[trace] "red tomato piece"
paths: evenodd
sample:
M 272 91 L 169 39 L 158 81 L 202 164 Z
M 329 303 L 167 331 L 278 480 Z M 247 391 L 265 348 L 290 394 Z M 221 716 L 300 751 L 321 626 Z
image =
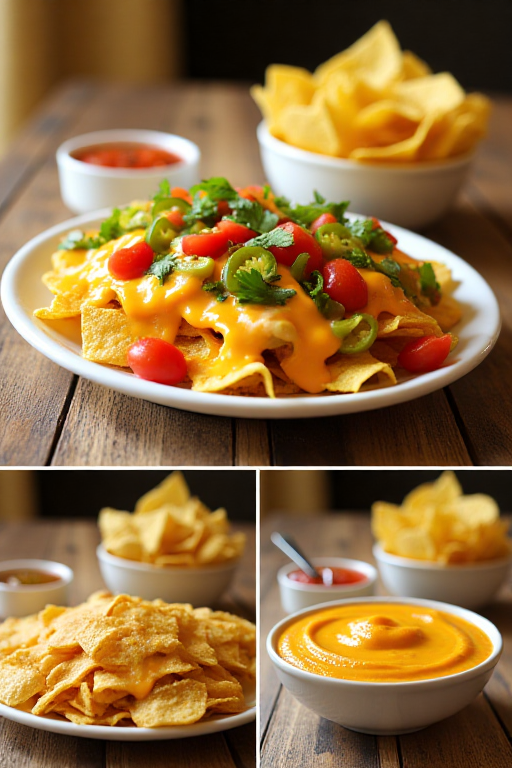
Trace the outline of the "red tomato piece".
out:
M 323 265 L 323 259 L 322 250 L 319 244 L 314 237 L 310 233 L 294 222 L 289 221 L 284 223 L 279 224 L 278 228 L 282 229 L 292 234 L 294 239 L 294 243 L 288 247 L 272 246 L 268 250 L 272 252 L 278 263 L 288 266 L 291 266 L 299 254 L 307 252 L 310 255 L 305 272 L 308 276 L 313 270 L 321 270 Z
M 188 202 L 192 204 L 192 197 L 189 192 L 185 189 L 181 187 L 175 187 L 171 189 L 171 197 L 177 197 L 183 199 Z
M 228 247 L 228 238 L 224 231 L 213 231 L 208 233 L 195 235 L 187 235 L 182 238 L 182 244 L 183 252 L 188 255 L 207 256 L 216 259 L 225 253 Z
M 181 229 L 185 226 L 185 222 L 183 216 L 183 214 L 178 207 L 171 209 L 167 214 L 166 212 L 166 217 L 175 229 Z
M 425 373 L 438 369 L 444 362 L 450 352 L 452 340 L 450 334 L 446 334 L 438 337 L 432 335 L 419 338 L 410 342 L 403 348 L 398 357 L 398 364 L 411 373 Z
M 324 279 L 324 291 L 334 300 L 342 304 L 345 308 L 347 312 L 353 312 L 364 307 L 368 302 L 368 290 L 366 282 L 358 271 L 349 261 L 340 258 L 328 262 L 324 267 L 323 273 Z
M 228 240 L 235 244 L 244 243 L 256 236 L 256 232 L 243 225 L 228 219 L 223 219 L 216 226 L 228 237 Z
M 311 234 L 315 234 L 319 227 L 326 224 L 335 223 L 338 221 L 334 215 L 330 213 L 323 213 L 316 219 L 312 223 L 310 227 Z
M 227 215 L 231 212 L 231 210 L 227 201 L 222 200 L 217 202 L 217 212 L 220 217 Z
M 131 345 L 128 351 L 128 363 L 137 377 L 168 385 L 174 385 L 183 381 L 187 373 L 187 367 L 183 353 L 175 346 L 161 339 L 152 337 L 144 337 L 139 339 Z
M 392 243 L 394 245 L 396 245 L 398 241 L 392 234 L 387 231 L 383 230 L 385 234 Z M 380 222 L 377 218 L 373 217 L 372 218 L 373 225 L 372 229 L 382 228 L 382 226 Z
M 152 264 L 154 256 L 154 252 L 146 242 L 142 241 L 130 247 L 124 248 L 114 252 L 109 258 L 108 263 L 108 269 L 113 278 L 120 280 L 129 280 L 142 277 Z

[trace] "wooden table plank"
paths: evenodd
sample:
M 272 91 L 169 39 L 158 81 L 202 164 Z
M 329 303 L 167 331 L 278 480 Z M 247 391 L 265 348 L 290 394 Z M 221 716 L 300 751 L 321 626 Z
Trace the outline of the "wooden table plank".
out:
M 186 768 L 254 768 L 256 755 L 256 726 L 252 723 L 229 732 L 179 740 L 136 743 L 101 741 L 51 734 L 11 722 L 0 717 L 0 764 L 2 768 L 129 768 L 141 768 L 146 765 Z M 71 592 L 71 604 L 83 602 L 93 590 L 105 589 L 96 559 L 95 550 L 100 537 L 94 520 L 65 521 L 39 520 L 27 523 L 5 523 L 0 526 L 0 560 L 21 557 L 31 557 L 56 560 L 70 566 L 75 574 Z M 255 525 L 238 522 L 233 528 L 245 531 L 247 538 L 247 550 L 235 576 L 233 585 L 217 606 L 221 609 L 234 610 L 241 608 L 240 613 L 253 621 L 255 616 Z
M 262 745 L 261 768 L 308 768 L 312 765 L 349 768 L 374 765 L 383 768 L 422 768 L 429 766 L 449 768 L 475 768 L 485 765 L 494 768 L 507 768 L 511 759 L 512 714 L 510 709 L 512 672 L 512 586 L 509 582 L 500 592 L 496 601 L 481 612 L 498 626 L 504 638 L 504 652 L 493 677 L 482 695 L 460 713 L 422 731 L 398 737 L 376 737 L 357 734 L 320 718 L 297 703 L 279 683 L 266 652 L 261 653 L 261 699 L 260 710 Z M 269 537 L 272 530 L 289 531 L 311 557 L 323 555 L 346 556 L 373 562 L 368 514 L 343 512 L 305 519 L 277 513 L 265 520 L 261 527 L 261 565 L 260 588 L 261 610 L 261 642 L 262 650 L 269 629 L 285 615 L 279 603 L 279 594 L 275 574 L 286 559 L 271 543 Z M 383 593 L 380 584 L 377 593 Z

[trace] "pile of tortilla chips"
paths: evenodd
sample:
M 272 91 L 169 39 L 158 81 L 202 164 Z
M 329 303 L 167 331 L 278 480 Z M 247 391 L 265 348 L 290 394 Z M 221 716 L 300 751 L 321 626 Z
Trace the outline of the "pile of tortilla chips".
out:
M 117 726 L 135 726 L 152 728 L 192 724 L 213 714 L 242 712 L 246 707 L 241 683 L 255 678 L 255 627 L 250 622 L 228 613 L 182 604 L 168 604 L 160 600 L 149 602 L 138 598 L 101 592 L 92 595 L 86 603 L 72 608 L 50 605 L 38 614 L 20 619 L 7 619 L 0 627 L 0 701 L 5 705 L 38 715 L 64 718 L 76 724 Z
M 436 160 L 469 153 L 486 133 L 490 104 L 486 97 L 477 93 L 467 95 L 452 75 L 446 72 L 433 74 L 427 64 L 408 51 L 403 52 L 388 22 L 382 20 L 352 46 L 319 66 L 313 74 L 304 69 L 276 64 L 267 68 L 265 87 L 253 86 L 252 94 L 263 114 L 270 132 L 276 137 L 288 143 L 313 152 L 371 162 L 403 162 Z
M 242 532 L 231 533 L 225 508 L 212 512 L 196 497 L 192 497 L 181 472 L 173 472 L 158 486 L 144 495 L 136 504 L 134 513 L 105 508 L 100 512 L 99 525 L 105 549 L 112 554 L 124 558 L 149 563 L 163 567 L 186 567 L 218 564 L 239 558 L 242 554 L 245 544 L 245 536 Z
M 512 549 L 508 534 L 508 522 L 499 518 L 499 507 L 490 496 L 482 494 L 464 495 L 454 472 L 446 471 L 433 483 L 422 484 L 407 495 L 401 506 L 379 501 L 372 506 L 372 526 L 374 535 L 386 552 L 405 557 L 449 564 L 470 563 L 507 557 Z

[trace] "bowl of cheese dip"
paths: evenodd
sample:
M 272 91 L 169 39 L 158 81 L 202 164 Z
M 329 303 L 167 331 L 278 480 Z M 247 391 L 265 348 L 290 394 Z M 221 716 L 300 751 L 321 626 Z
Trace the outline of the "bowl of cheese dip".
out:
M 267 650 L 281 682 L 299 702 L 319 715 L 353 730 L 380 735 L 412 732 L 453 715 L 471 702 L 484 687 L 499 659 L 502 648 L 501 635 L 495 626 L 482 616 L 457 606 L 430 600 L 382 597 L 363 597 L 319 605 L 299 612 L 278 623 L 268 635 Z

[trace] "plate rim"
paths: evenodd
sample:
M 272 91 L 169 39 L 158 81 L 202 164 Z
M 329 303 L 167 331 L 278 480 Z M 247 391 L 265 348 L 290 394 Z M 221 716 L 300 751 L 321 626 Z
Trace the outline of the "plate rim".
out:
M 63 720 L 52 719 L 19 710 L 4 704 L 0 703 L 0 716 L 19 724 L 41 730 L 63 735 L 100 740 L 123 741 L 150 741 L 189 738 L 217 733 L 250 723 L 256 719 L 256 703 L 243 712 L 234 714 L 229 714 L 189 725 L 175 726 L 159 728 L 121 727 L 98 725 L 82 725 Z
M 278 419 L 323 417 L 368 411 L 406 402 L 444 388 L 468 373 L 483 361 L 496 343 L 501 327 L 501 320 L 498 302 L 492 288 L 477 270 L 461 258 L 443 246 L 413 231 L 382 221 L 383 226 L 398 238 L 415 241 L 423 248 L 431 246 L 440 255 L 432 259 L 463 271 L 473 287 L 475 282 L 480 293 L 485 296 L 486 324 L 487 330 L 471 356 L 454 362 L 435 371 L 401 381 L 396 385 L 357 393 L 290 396 L 286 398 L 247 397 L 198 392 L 142 380 L 130 373 L 86 360 L 51 337 L 44 328 L 44 323 L 27 312 L 15 290 L 16 281 L 36 249 L 56 236 L 85 224 L 92 224 L 103 219 L 111 213 L 110 207 L 68 219 L 45 230 L 32 238 L 17 251 L 5 267 L 1 283 L 1 298 L 7 317 L 20 335 L 41 354 L 72 373 L 98 384 L 133 397 L 195 413 L 240 418 Z M 404 250 L 414 257 L 414 248 L 406 245 Z M 349 217 L 356 218 L 361 214 L 349 212 Z

